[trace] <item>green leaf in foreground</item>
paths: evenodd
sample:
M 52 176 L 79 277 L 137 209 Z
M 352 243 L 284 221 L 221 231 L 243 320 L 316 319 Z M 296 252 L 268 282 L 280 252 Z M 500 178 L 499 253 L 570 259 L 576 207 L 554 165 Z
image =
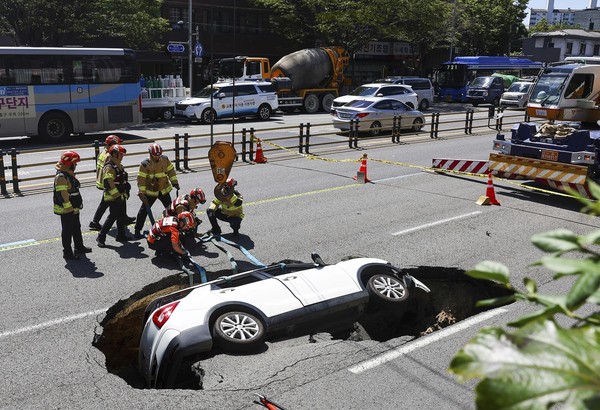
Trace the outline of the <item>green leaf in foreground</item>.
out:
M 568 230 L 561 229 L 533 235 L 531 240 L 534 245 L 545 252 L 566 252 L 580 249 L 579 240 L 578 236 Z
M 587 409 L 587 404 L 600 400 L 600 331 L 597 327 L 589 326 L 567 330 L 559 327 L 552 321 L 535 321 L 510 333 L 498 328 L 483 329 L 454 357 L 449 369 L 463 380 L 475 378 L 483 378 L 476 388 L 476 401 L 478 409 L 490 409 L 497 410 L 506 409 L 515 410 L 546 409 L 555 403 L 564 403 L 567 407 L 577 409 Z
M 476 265 L 474 269 L 466 272 L 467 275 L 476 279 L 484 279 L 491 280 L 496 282 L 501 283 L 508 287 L 509 283 L 509 271 L 507 267 L 503 264 L 498 262 L 490 261 L 483 261 Z

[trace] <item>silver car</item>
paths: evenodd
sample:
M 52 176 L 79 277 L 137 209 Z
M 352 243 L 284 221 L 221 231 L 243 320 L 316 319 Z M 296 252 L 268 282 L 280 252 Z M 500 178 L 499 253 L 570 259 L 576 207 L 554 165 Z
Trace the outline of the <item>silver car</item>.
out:
M 423 113 L 417 110 L 411 108 L 402 102 L 392 98 L 376 97 L 356 99 L 332 111 L 333 123 L 334 127 L 344 132 L 350 132 L 351 122 L 357 120 L 358 130 L 362 133 L 369 132 L 371 136 L 376 136 L 385 131 L 391 132 L 393 127 L 394 117 L 399 121 L 400 130 L 407 130 L 420 131 L 423 127 L 425 123 L 425 117 Z
M 511 84 L 507 91 L 502 94 L 500 101 L 500 107 L 521 108 L 526 108 L 529 98 L 529 93 L 534 83 L 532 82 L 517 81 Z
M 410 86 L 398 84 L 380 83 L 371 83 L 362 85 L 353 90 L 350 94 L 341 96 L 334 99 L 332 105 L 332 113 L 339 107 L 344 105 L 358 98 L 371 97 L 383 97 L 392 98 L 396 100 L 401 101 L 411 108 L 414 108 L 418 107 L 418 96 Z

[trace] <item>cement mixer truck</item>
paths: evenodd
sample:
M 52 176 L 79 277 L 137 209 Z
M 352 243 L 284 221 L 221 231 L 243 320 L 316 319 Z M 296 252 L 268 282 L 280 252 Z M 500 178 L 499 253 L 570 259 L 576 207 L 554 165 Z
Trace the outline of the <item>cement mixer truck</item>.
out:
M 344 69 L 349 63 L 349 55 L 344 48 L 335 46 L 299 50 L 283 57 L 271 67 L 269 60 L 263 57 L 251 57 L 243 56 L 219 60 L 219 78 L 224 79 L 233 79 L 237 81 L 248 80 L 270 80 L 277 90 L 279 109 L 286 111 L 300 109 L 308 113 L 315 113 L 319 111 L 329 112 L 333 101 L 339 94 L 339 88 L 344 80 Z

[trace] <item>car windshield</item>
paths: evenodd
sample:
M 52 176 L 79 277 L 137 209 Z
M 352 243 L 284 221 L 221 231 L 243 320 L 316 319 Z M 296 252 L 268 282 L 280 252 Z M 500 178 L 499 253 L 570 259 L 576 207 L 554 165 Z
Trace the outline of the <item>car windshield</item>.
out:
M 484 88 L 489 86 L 493 80 L 493 77 L 478 77 L 474 79 L 470 85 L 472 87 L 482 87 Z
M 361 86 L 359 87 L 358 87 L 350 93 L 350 95 L 357 96 L 370 96 L 375 94 L 379 87 L 369 87 Z
M 550 104 L 557 103 L 561 92 L 569 73 L 563 72 L 550 72 L 542 75 L 536 84 L 531 94 L 530 102 L 535 103 L 543 103 Z
M 211 85 L 207 86 L 201 90 L 193 94 L 193 97 L 200 98 L 210 98 L 211 94 Z M 212 86 L 212 91 L 215 95 L 219 90 L 220 88 Z
M 516 82 L 512 84 L 511 85 L 507 91 L 510 92 L 517 92 L 524 93 L 528 92 L 529 89 L 532 84 L 528 83 L 520 83 Z

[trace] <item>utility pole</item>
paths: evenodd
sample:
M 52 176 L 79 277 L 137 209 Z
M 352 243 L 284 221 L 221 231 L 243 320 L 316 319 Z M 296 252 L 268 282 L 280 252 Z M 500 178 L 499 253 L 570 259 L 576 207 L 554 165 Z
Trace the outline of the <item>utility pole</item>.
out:
M 188 9 L 188 63 L 189 77 L 190 98 L 193 93 L 192 89 L 193 73 L 193 64 L 192 35 L 193 37 L 192 30 L 192 0 L 189 0 Z

